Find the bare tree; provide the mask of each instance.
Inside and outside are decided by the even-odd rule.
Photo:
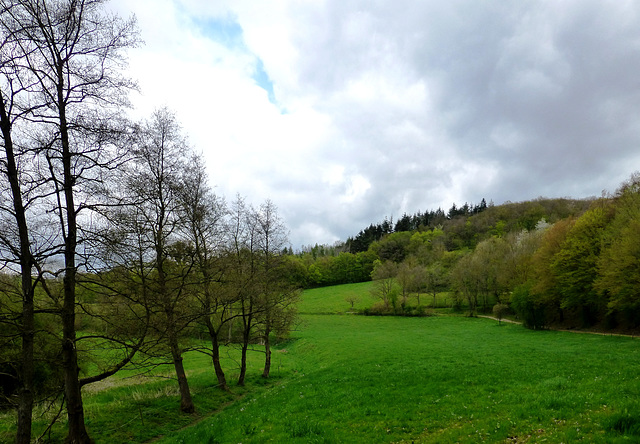
[[[286,278],[286,269],[282,254],[288,243],[286,227],[277,212],[277,208],[272,201],[268,200],[253,212],[257,227],[257,241],[260,265],[259,284],[260,317],[263,325],[262,338],[265,349],[265,363],[262,377],[269,378],[271,363],[271,334],[274,329],[286,329],[293,320],[294,303],[298,300],[298,293],[296,288],[289,284]]]
[[[183,350],[180,344],[180,335],[193,318],[185,302],[190,296],[191,272],[195,264],[192,254],[184,248],[183,229],[183,206],[180,198],[189,157],[189,149],[174,115],[164,107],[154,112],[150,120],[144,123],[139,129],[137,145],[135,151],[136,159],[130,167],[128,187],[136,197],[137,203],[135,211],[129,214],[131,230],[138,250],[138,259],[134,270],[138,273],[145,292],[148,296],[147,300],[156,316],[152,324],[156,332],[166,342],[175,371],[181,396],[180,409],[185,412],[195,411],[183,363]]]
[[[371,290],[372,294],[382,299],[387,310],[390,308],[390,301],[395,311],[397,302],[397,284],[395,278],[397,271],[397,264],[391,261],[382,262],[379,260],[374,261],[374,268],[371,274],[372,280],[375,281]]]
[[[247,353],[254,329],[258,308],[258,281],[259,263],[257,254],[258,248],[257,238],[258,231],[255,214],[248,209],[243,198],[237,195],[236,200],[232,202],[228,227],[228,247],[227,258],[229,265],[226,282],[233,294],[233,298],[236,302],[238,315],[242,322],[241,356],[240,369],[237,383],[241,386],[245,384],[247,361]],[[233,325],[230,324],[230,332]]]
[[[201,156],[194,156],[190,161],[180,194],[184,212],[185,236],[192,249],[198,275],[197,289],[195,293],[200,305],[199,321],[203,323],[209,334],[211,345],[210,352],[219,387],[225,390],[229,389],[225,374],[220,362],[220,347],[223,327],[232,319],[232,310],[233,296],[223,285],[225,263],[222,259],[225,239],[224,229],[228,212],[224,200],[215,195],[207,182],[207,177]]]
[[[113,168],[118,161],[119,153],[112,149],[110,123],[126,104],[126,92],[135,85],[119,74],[123,65],[122,50],[137,43],[134,20],[123,21],[116,17],[107,15],[102,11],[103,0],[0,0],[0,20],[3,31],[20,61],[16,75],[17,83],[28,97],[29,107],[23,115],[30,126],[29,134],[44,167],[37,172],[47,187],[50,207],[57,220],[57,247],[50,250],[59,254],[60,261],[47,261],[48,266],[63,262],[62,268],[48,270],[52,277],[62,275],[63,293],[60,315],[62,326],[62,349],[66,403],[69,428],[67,441],[74,443],[91,442],[85,427],[76,345],[76,281],[78,268],[85,265],[77,262],[79,249],[83,242],[84,221],[80,213],[91,212],[99,202],[91,197],[94,186],[99,183],[105,169]],[[24,246],[25,265],[34,261]],[[45,263],[30,264],[42,270]],[[26,425],[18,433],[26,437]],[[25,413],[29,402],[25,398]],[[30,303],[25,299],[27,312]]]
[[[26,205],[23,198],[24,188],[19,170],[20,152],[16,152],[13,139],[13,126],[16,118],[20,116],[20,111],[14,114],[19,95],[25,90],[19,85],[17,73],[19,61],[9,57],[0,61],[4,81],[0,87],[0,130],[2,131],[3,157],[0,161],[0,167],[9,187],[11,196],[7,202],[2,202],[0,212],[12,218],[15,224],[9,224],[13,229],[6,229],[0,234],[1,250],[9,254],[3,257],[2,269],[13,262],[18,262],[21,279],[20,291],[22,310],[20,315],[21,357],[20,368],[18,372],[19,382],[18,398],[17,443],[29,443],[31,439],[31,428],[34,397],[33,381],[34,377],[34,291],[35,283],[32,278],[33,268],[33,260],[29,230],[26,217]],[[6,54],[15,48],[15,43],[5,41],[1,50]],[[10,233],[17,233],[16,239]]]

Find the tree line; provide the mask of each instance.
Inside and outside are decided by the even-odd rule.
[[[289,258],[295,271],[291,278],[302,287],[310,287],[367,281],[371,279],[376,260],[400,263],[407,258],[423,266],[430,266],[436,261],[446,274],[461,253],[471,251],[482,241],[494,237],[502,238],[513,232],[532,231],[542,218],[551,223],[585,212],[593,199],[578,200],[565,198],[553,199],[539,198],[535,200],[515,203],[509,202],[500,205],[486,204],[485,198],[477,205],[466,204],[458,206],[454,203],[446,214],[442,209],[418,212],[410,216],[405,214],[394,223],[390,217],[381,223],[373,224],[343,242],[337,242],[333,245],[321,245],[307,246]]]
[[[361,241],[374,232],[366,251],[354,253],[348,251],[352,241],[323,248],[316,246],[298,254],[300,283],[309,286],[374,279],[374,292],[382,301],[369,312],[404,314],[424,313],[422,304],[435,306],[437,293],[446,292],[450,307],[461,309],[465,306],[470,314],[495,312],[499,317],[510,311],[531,328],[544,328],[550,325],[581,328],[598,325],[604,328],[636,329],[640,324],[640,287],[637,282],[640,270],[637,259],[640,253],[637,241],[640,228],[640,175],[636,172],[612,194],[585,199],[535,199],[531,201],[483,206],[482,211],[444,214],[441,210],[437,225],[411,222],[411,230],[390,230],[390,224],[371,225],[356,237]],[[395,225],[402,229],[407,221],[423,221],[418,214]],[[418,307],[407,305],[408,296],[417,297]]]
[[[220,362],[220,345],[234,342],[241,348],[239,384],[245,384],[247,351],[258,341],[265,356],[263,377],[269,377],[272,337],[285,336],[293,320],[297,289],[290,279],[290,263],[283,254],[287,244],[287,230],[270,200],[255,208],[238,195],[230,204],[212,192],[201,157],[188,145],[175,115],[166,108],[156,110],[149,118],[135,123],[127,118],[128,93],[136,88],[135,82],[125,76],[126,50],[141,43],[134,18],[123,19],[106,11],[105,0],[0,0],[0,28],[3,37],[0,49],[0,176],[2,191],[0,205],[0,408],[16,409],[16,443],[31,442],[33,414],[35,405],[63,406],[67,419],[67,443],[93,442],[85,425],[82,388],[111,376],[131,364],[145,368],[165,362],[173,366],[180,395],[180,409],[186,413],[195,410],[182,360],[194,337],[207,337],[206,346],[198,340],[198,349],[210,355],[220,389],[230,387]]]

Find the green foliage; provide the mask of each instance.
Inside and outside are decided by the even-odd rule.
[[[497,303],[492,309],[493,315],[497,318],[500,323],[504,316],[508,314],[509,310],[509,306],[506,304],[501,303]]]
[[[597,276],[597,266],[601,245],[601,240],[605,229],[611,218],[611,211],[607,202],[603,202],[595,205],[577,220],[568,233],[560,250],[555,256],[551,265],[551,270],[554,274],[562,296],[561,307],[579,312],[584,324],[589,325],[594,323],[598,315],[606,305],[594,287],[594,282]]]
[[[526,327],[533,329],[540,329],[546,327],[547,323],[546,318],[546,309],[531,290],[532,284],[533,283],[529,282],[516,287],[514,290],[511,297],[511,306]]]
[[[629,182],[623,184],[618,193],[614,202],[615,214],[603,237],[603,245],[601,254],[597,261],[598,275],[594,285],[599,292],[609,298],[608,305],[610,313],[621,313],[626,320],[636,325],[640,324],[640,250],[640,187],[640,176],[634,175]]]
[[[373,252],[367,251],[355,253],[341,252],[333,256],[318,256],[315,260],[311,254],[305,254],[295,257],[289,257],[288,260],[294,264],[294,268],[295,274],[289,275],[291,282],[303,288],[307,288],[368,281],[373,268],[373,262],[377,257]]]

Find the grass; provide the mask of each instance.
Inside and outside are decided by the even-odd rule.
[[[636,374],[640,359],[637,342],[628,338],[593,336],[549,331],[533,332],[519,326],[503,325],[487,320],[457,317],[408,318],[306,315],[303,328],[287,351],[292,365],[291,375],[272,389],[247,397],[200,423],[162,441],[168,443],[227,442],[552,442],[637,442],[640,438],[639,382]]]
[[[265,356],[261,353],[250,352],[248,358],[247,383],[245,387],[234,386],[233,382],[238,376],[239,350],[234,347],[222,349],[223,365],[227,371],[227,379],[232,385],[231,393],[219,391],[210,357],[193,351],[184,355],[184,361],[192,396],[197,410],[193,415],[179,413],[179,395],[172,365],[162,365],[149,375],[141,376],[134,370],[125,370],[106,380],[83,388],[86,425],[91,436],[97,443],[138,443],[176,432],[181,428],[195,422],[253,391],[263,390],[267,385],[277,381],[284,375],[283,363],[275,357],[272,366],[272,380],[268,382],[259,377]],[[0,443],[13,442],[16,425],[14,412],[0,413]],[[65,414],[63,413],[59,421],[44,438],[46,442],[62,442],[66,433]],[[54,412],[42,412],[38,410],[34,416],[34,440],[46,428]]]
[[[369,307],[379,300],[371,294],[372,282],[364,282],[328,287],[323,287],[305,290],[299,303],[298,308],[299,313],[304,314],[341,314],[352,311],[351,304],[347,299],[354,298],[354,303],[353,310],[358,310]]]
[[[124,374],[85,395],[89,430],[97,442],[144,442],[156,438],[159,443],[289,442],[293,443],[374,442],[418,443],[481,442],[508,443],[566,442],[620,443],[640,442],[640,343],[630,338],[549,331],[531,331],[517,325],[499,325],[496,321],[458,316],[439,316],[424,318],[372,317],[334,314],[350,311],[346,296],[356,293],[362,305],[375,302],[366,283],[305,291],[299,310],[304,313],[291,341],[274,352],[272,381],[267,385],[258,377],[263,355],[251,354],[248,388],[233,387],[232,395],[218,391],[208,357],[190,353],[185,359],[198,412],[194,415],[179,414],[175,381],[134,379]],[[225,362],[225,368],[235,368],[235,349]],[[51,441],[58,442],[65,428],[60,424]]]
[[[381,300],[372,294],[373,282],[364,282],[328,287],[323,287],[311,289],[304,291],[303,296],[298,306],[298,311],[302,314],[343,314],[353,312],[357,312],[370,307],[375,303]],[[451,303],[451,297],[446,293],[439,293],[436,298],[436,307],[440,308],[445,307],[450,307]],[[420,294],[420,305],[427,307],[433,307],[433,296],[426,294]],[[418,306],[418,301],[415,294],[408,299],[408,304],[412,306]],[[350,298],[354,299],[353,309],[351,306]]]

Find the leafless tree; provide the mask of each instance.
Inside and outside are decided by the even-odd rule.
[[[189,163],[180,193],[180,198],[183,206],[185,238],[192,249],[197,271],[197,288],[194,292],[198,300],[200,311],[198,319],[206,327],[211,343],[210,353],[219,387],[224,390],[229,390],[225,374],[220,362],[220,345],[222,341],[222,330],[233,318],[232,305],[234,301],[233,292],[228,291],[223,284],[226,264],[223,259],[226,219],[228,212],[225,201],[214,194],[207,181],[207,177],[202,158],[194,155]]]
[[[135,152],[136,159],[129,166],[127,187],[135,197],[137,204],[135,210],[128,214],[131,231],[138,251],[136,267],[131,269],[139,274],[139,279],[148,297],[147,301],[155,315],[152,324],[157,334],[165,343],[168,348],[175,371],[181,396],[180,409],[185,412],[195,411],[183,363],[183,349],[180,343],[181,332],[187,327],[193,318],[186,301],[190,296],[192,273],[195,263],[193,252],[185,247],[184,230],[184,207],[181,198],[190,150],[173,113],[165,108],[155,111],[150,119],[139,127]]]
[[[106,170],[116,167],[121,154],[111,140],[113,134],[111,122],[116,120],[126,102],[126,93],[135,85],[120,74],[124,61],[121,51],[136,44],[137,38],[134,20],[124,21],[103,11],[104,0],[0,0],[0,20],[4,38],[3,57],[11,50],[11,58],[20,62],[15,65],[14,93],[21,89],[26,97],[21,115],[29,129],[26,134],[42,167],[35,171],[33,177],[48,188],[46,194],[51,215],[55,216],[57,228],[52,235],[55,243],[50,250],[51,256],[57,253],[60,259],[33,264],[33,254],[27,253],[26,243],[20,247],[25,267],[33,266],[52,276],[62,276],[63,294],[60,310],[65,394],[69,428],[67,441],[74,443],[91,442],[85,427],[76,345],[76,284],[78,269],[84,265],[78,259],[89,217],[83,219],[83,214],[92,212],[100,203],[94,192]],[[28,432],[26,424],[29,400],[25,397],[18,434],[24,440]],[[6,107],[3,134],[6,154],[10,116]],[[11,93],[4,84],[4,104]],[[28,354],[29,332],[23,349]],[[27,297],[23,306],[29,311],[30,301]],[[27,315],[25,332],[31,331]],[[19,230],[22,223],[15,219]],[[7,171],[12,170],[7,161]]]
[[[276,205],[268,199],[258,209],[253,211],[253,218],[256,224],[259,267],[259,292],[260,318],[263,327],[261,334],[265,349],[265,363],[262,376],[267,379],[270,373],[271,363],[271,342],[270,338],[272,331],[286,329],[292,324],[295,303],[298,299],[298,292],[295,286],[290,285],[287,279],[285,265],[282,254],[288,243],[286,226],[278,214]]]

